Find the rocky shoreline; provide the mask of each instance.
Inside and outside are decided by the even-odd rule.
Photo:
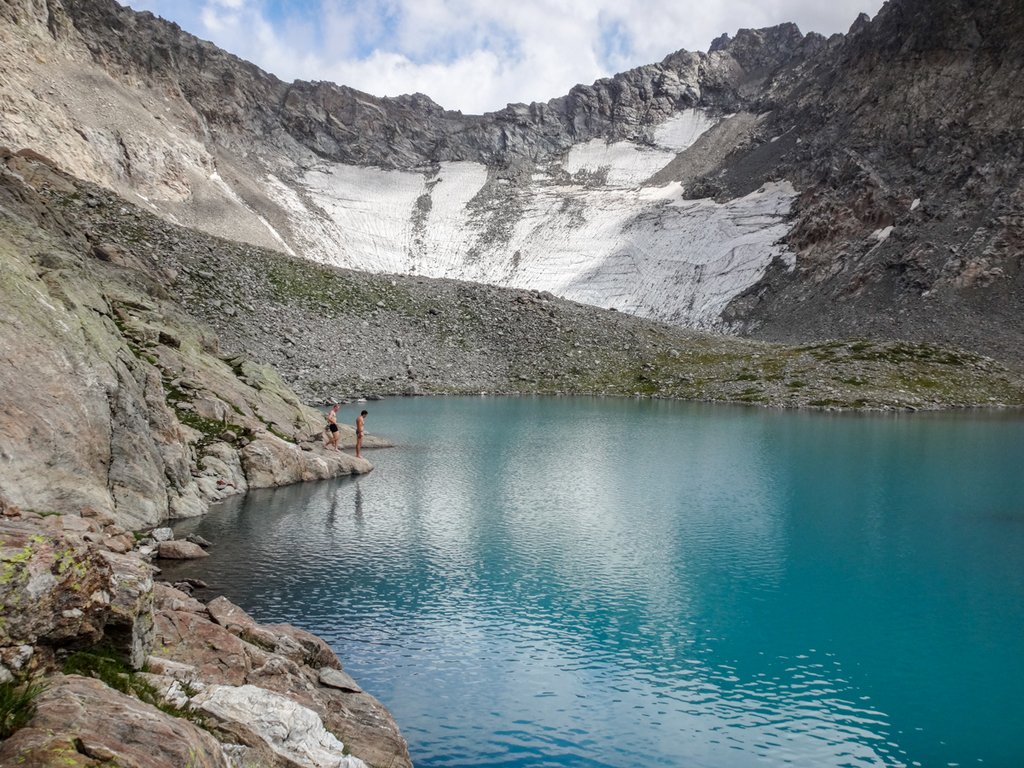
[[[0,625],[0,685],[11,691],[23,680],[41,689],[28,706],[33,710],[25,725],[0,741],[0,765],[112,766],[156,768],[258,766],[281,768],[362,768],[366,766],[411,766],[405,742],[389,712],[347,675],[327,644],[309,633],[289,625],[261,625],[223,596],[204,604],[171,585],[156,581],[156,569],[145,555],[156,554],[153,540],[139,540],[106,515],[38,515],[0,501],[0,591],[4,620]],[[160,533],[160,554],[184,554],[164,550],[168,543],[198,547],[188,542],[170,542]]]
[[[149,540],[141,534],[171,519],[204,514],[213,502],[257,488],[370,472],[371,462],[323,447],[323,414],[302,402],[273,369],[244,355],[223,353],[214,334],[185,313],[168,291],[169,277],[160,261],[104,241],[53,203],[53,196],[77,195],[75,182],[32,153],[0,152],[0,360],[0,627],[0,764],[34,766],[353,768],[410,765],[406,746],[390,714],[345,675],[336,656],[321,640],[293,627],[261,626],[222,598],[206,605],[161,582],[150,558],[202,554],[196,544]],[[354,428],[342,423],[342,447],[354,445]],[[387,443],[367,435],[366,448]]]

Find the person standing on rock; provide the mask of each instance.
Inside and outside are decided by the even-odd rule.
[[[362,410],[356,421],[356,435],[355,454],[357,458],[361,458],[361,450],[364,431],[364,424],[365,418],[368,414],[368,410]]]
[[[326,428],[328,432],[328,437],[329,441],[327,447],[333,447],[335,451],[340,450],[339,445],[339,430],[336,415],[340,405],[335,404],[327,415],[327,424]]]

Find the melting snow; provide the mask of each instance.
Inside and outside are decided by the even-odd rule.
[[[567,298],[681,324],[712,327],[730,300],[761,278],[775,257],[792,266],[792,254],[780,243],[796,192],[788,182],[772,183],[747,196],[723,203],[706,200],[684,200],[680,183],[654,188],[640,186],[717,122],[700,110],[688,110],[653,131],[654,146],[593,141],[574,147],[560,166],[558,162],[519,185],[501,185],[483,165],[470,162],[442,163],[436,173],[325,164],[306,172],[295,189],[271,176],[268,190],[293,218],[293,231],[304,255],[321,262],[375,272],[412,273],[548,291]],[[327,219],[313,214],[310,205],[327,213]],[[568,182],[566,174],[589,172]]]

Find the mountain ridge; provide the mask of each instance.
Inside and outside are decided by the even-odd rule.
[[[682,51],[542,103],[511,105],[482,117],[447,111],[420,94],[383,99],[325,82],[287,84],[167,23],[104,0],[5,1],[8,37],[47,64],[11,60],[10,117],[0,124],[0,142],[38,148],[78,176],[109,186],[170,220],[216,234],[347,268],[447,277],[536,290],[673,323],[787,342],[853,336],[959,343],[1020,365],[1021,321],[1022,165],[1020,20],[1012,1],[890,0],[874,18],[858,17],[847,35],[802,35],[793,24],[720,37],[705,54]],[[61,90],[62,58],[82,65],[72,92]],[[101,115],[82,93],[90,88],[109,107]],[[21,95],[46,88],[70,103]],[[55,39],[62,53],[44,54],[41,45]]]

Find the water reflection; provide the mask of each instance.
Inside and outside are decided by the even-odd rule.
[[[375,411],[375,428],[404,444],[399,449],[369,454],[377,469],[364,478],[254,493],[192,526],[217,544],[215,556],[200,564],[204,577],[264,620],[293,622],[326,636],[358,679],[392,708],[410,741],[417,766],[782,765],[1011,764],[1017,748],[1009,734],[1024,731],[1024,710],[1017,694],[1024,670],[1017,648],[1023,632],[1024,481],[1018,471],[1024,432],[1020,421],[851,418],[632,402],[419,400],[387,402]]]

